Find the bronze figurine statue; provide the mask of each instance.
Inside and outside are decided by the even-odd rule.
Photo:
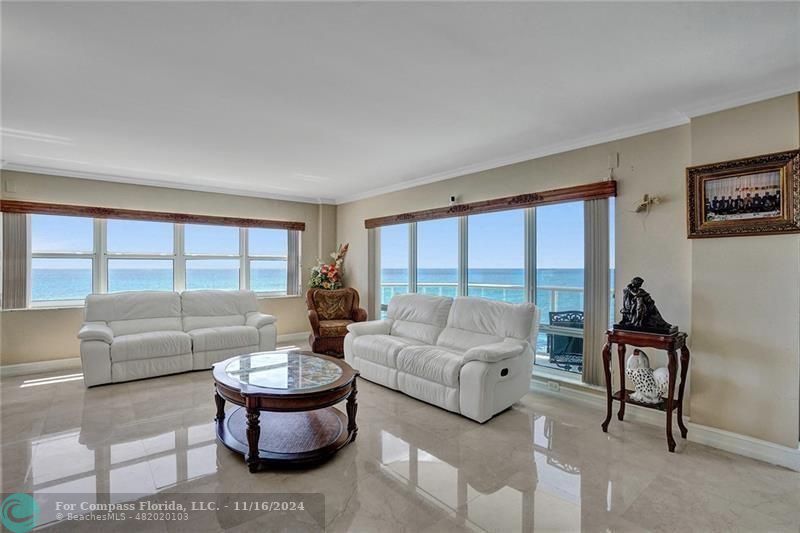
[[[614,325],[615,329],[622,329],[654,333],[671,334],[677,332],[678,328],[665,321],[660,314],[653,299],[647,291],[642,288],[644,281],[641,277],[634,277],[623,291],[623,306],[621,310],[622,318],[619,323]]]

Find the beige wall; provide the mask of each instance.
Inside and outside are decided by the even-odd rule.
[[[306,222],[306,230],[302,234],[301,243],[303,287],[307,281],[308,272],[320,256],[324,256],[335,246],[336,228],[335,206],[314,204],[125,184],[7,171],[1,171],[2,182],[13,181],[15,193],[3,192],[3,198],[9,199],[200,214],[299,221]],[[36,310],[4,311],[0,313],[2,324],[0,331],[0,361],[3,365],[79,356],[76,333],[81,321],[82,309]],[[278,334],[287,334],[308,331],[304,297],[282,297],[259,300],[262,310],[278,316]]]
[[[694,422],[759,438],[792,447],[797,447],[800,361],[800,236],[726,238],[691,241],[686,238],[685,166],[795,148],[800,144],[800,120],[797,93],[783,97],[695,119],[687,125],[590,147],[341,205],[337,212],[338,240],[352,243],[347,272],[349,282],[360,290],[366,302],[368,291],[367,232],[362,224],[366,218],[446,205],[451,194],[466,202],[597,181],[607,174],[608,155],[619,151],[621,166],[615,172],[619,186],[616,211],[616,287],[622,287],[635,275],[641,275],[665,318],[689,333],[693,352],[688,409]],[[661,196],[664,202],[646,215],[632,213],[643,193]],[[664,357],[659,355],[655,364],[664,365]]]
[[[693,422],[716,427],[793,447],[797,446],[800,396],[800,235],[780,235],[773,236],[700,239],[692,241],[692,266],[693,352],[691,409]],[[798,95],[795,94],[692,119],[692,164],[702,164],[798,148],[800,144],[800,116]]]

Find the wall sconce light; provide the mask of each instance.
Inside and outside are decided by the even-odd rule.
[[[652,206],[661,204],[662,199],[658,196],[652,196],[648,194],[644,194],[640,203],[636,206],[635,211],[637,213],[649,212]]]

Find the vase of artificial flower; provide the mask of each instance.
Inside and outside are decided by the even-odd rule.
[[[350,244],[341,244],[337,251],[330,254],[333,261],[329,263],[318,262],[318,265],[311,269],[311,275],[309,283],[309,288],[318,288],[331,290],[343,288],[343,265],[344,259]]]

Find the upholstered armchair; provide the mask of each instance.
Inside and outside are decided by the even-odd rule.
[[[309,337],[309,343],[313,352],[343,357],[344,338],[348,332],[347,325],[356,322],[366,321],[367,317],[366,311],[359,307],[359,294],[354,288],[344,288],[335,290],[309,289],[306,296],[309,320],[313,331]]]

